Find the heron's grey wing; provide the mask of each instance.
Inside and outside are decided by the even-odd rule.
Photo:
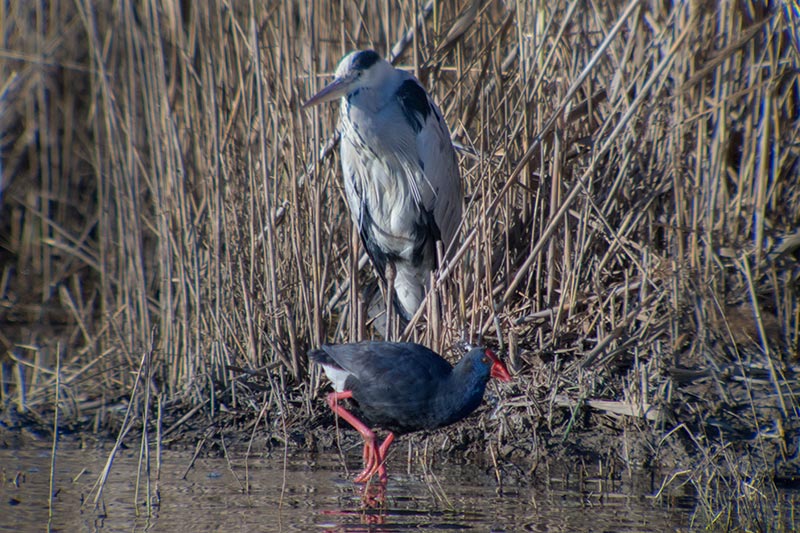
[[[456,155],[452,142],[449,130],[438,107],[434,102],[429,101],[433,112],[428,118],[425,125],[416,138],[420,161],[423,163],[425,176],[433,188],[435,194],[433,208],[434,219],[439,227],[445,249],[449,246],[455,237],[462,215],[463,187]]]
[[[461,219],[462,199],[462,185],[456,155],[452,143],[449,130],[438,107],[414,78],[409,75],[409,79],[402,83],[397,93],[399,103],[407,121],[415,133],[415,146],[401,146],[401,150],[406,153],[407,164],[412,167],[417,178],[416,188],[419,202],[425,212],[431,213],[445,246],[448,246],[454,237]]]

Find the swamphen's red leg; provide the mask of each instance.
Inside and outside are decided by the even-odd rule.
[[[360,482],[366,481],[376,473],[378,473],[381,482],[385,482],[388,478],[385,465],[387,451],[396,436],[390,432],[378,448],[375,448],[375,441],[371,442],[369,452],[366,451],[367,446],[365,443],[365,456],[369,456],[365,460],[365,470],[355,478],[355,481]]]
[[[389,447],[393,441],[395,437],[394,433],[390,432],[387,436],[383,443],[379,446],[378,454],[380,458],[380,462],[377,469],[381,481],[385,481],[387,478],[387,474],[385,464],[386,456]]]
[[[378,473],[381,482],[385,482],[388,478],[385,465],[387,451],[396,436],[390,432],[382,444],[376,449],[374,440],[369,446],[371,451],[367,452],[366,449],[367,445],[365,443],[365,455],[369,455],[369,459],[364,461],[366,465],[364,471],[355,478],[355,482],[362,482],[366,481],[376,473]]]
[[[378,471],[382,481],[386,479],[386,473],[383,454],[394,438],[394,434],[390,433],[382,444],[378,448],[376,441],[376,437],[373,431],[368,428],[365,424],[339,404],[338,401],[343,399],[352,398],[352,391],[332,392],[327,397],[327,402],[332,411],[347,422],[362,435],[364,442],[363,460],[365,464],[365,468],[359,475],[355,477],[354,481],[359,482],[365,482]]]

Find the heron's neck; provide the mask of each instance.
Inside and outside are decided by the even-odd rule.
[[[393,99],[401,80],[399,79],[398,72],[393,72],[379,85],[359,88],[344,97],[345,103],[350,106],[355,107],[367,112],[376,113],[382,109]]]

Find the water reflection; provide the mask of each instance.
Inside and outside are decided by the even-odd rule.
[[[460,531],[465,530],[488,531],[559,531],[600,530],[621,532],[678,530],[688,522],[689,508],[658,509],[646,498],[635,498],[618,495],[611,497],[562,491],[539,493],[529,488],[519,487],[497,493],[493,484],[481,484],[479,480],[449,480],[444,491],[423,478],[405,476],[398,480],[395,475],[384,488],[379,486],[363,487],[354,486],[344,487],[335,507],[321,510],[316,525],[324,531],[351,532],[371,531],[375,532],[415,530]]]
[[[494,475],[475,465],[437,465],[433,474],[402,473],[402,459],[393,456],[388,484],[357,485],[351,482],[338,453],[288,456],[252,457],[246,462],[242,454],[226,459],[198,459],[190,469],[191,453],[164,452],[159,478],[153,469],[150,487],[152,514],[147,518],[146,496],[148,488],[141,480],[136,501],[137,453],[128,449],[118,456],[98,508],[91,504],[93,486],[105,462],[106,452],[60,449],[56,465],[53,531],[205,531],[209,530],[370,532],[419,530],[450,531],[526,531],[549,532],[584,530],[626,532],[685,530],[691,510],[689,500],[667,508],[655,506],[645,494],[652,494],[651,484],[619,483],[612,487],[589,478],[574,480],[546,472],[537,472],[536,483],[509,483],[499,490]],[[0,450],[3,480],[0,490],[0,530],[41,531],[48,520],[49,449]],[[357,456],[347,463],[357,465]]]
[[[342,500],[339,508],[322,510],[317,525],[325,531],[350,532],[370,531],[379,532],[398,531],[412,529],[446,531],[468,530],[486,524],[486,517],[483,513],[475,512],[469,513],[450,508],[443,508],[439,505],[432,504],[431,498],[411,496],[407,492],[414,489],[406,483],[397,483],[393,479],[385,485],[352,486],[353,497],[348,500]]]

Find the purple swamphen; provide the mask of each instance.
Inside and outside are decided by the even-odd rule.
[[[377,472],[383,482],[386,478],[385,458],[388,448],[397,435],[422,430],[430,430],[452,424],[471,414],[480,404],[489,378],[493,377],[505,382],[510,381],[511,377],[506,367],[490,349],[472,348],[454,368],[446,360],[426,347],[413,343],[364,342],[350,344],[326,345],[309,353],[310,360],[322,366],[336,391],[327,395],[327,402],[333,412],[354,427],[364,438],[364,470],[355,478],[355,482],[365,482]],[[356,402],[365,423],[340,405],[339,401],[349,398]],[[379,445],[370,426],[383,428],[389,431],[385,440]]]

